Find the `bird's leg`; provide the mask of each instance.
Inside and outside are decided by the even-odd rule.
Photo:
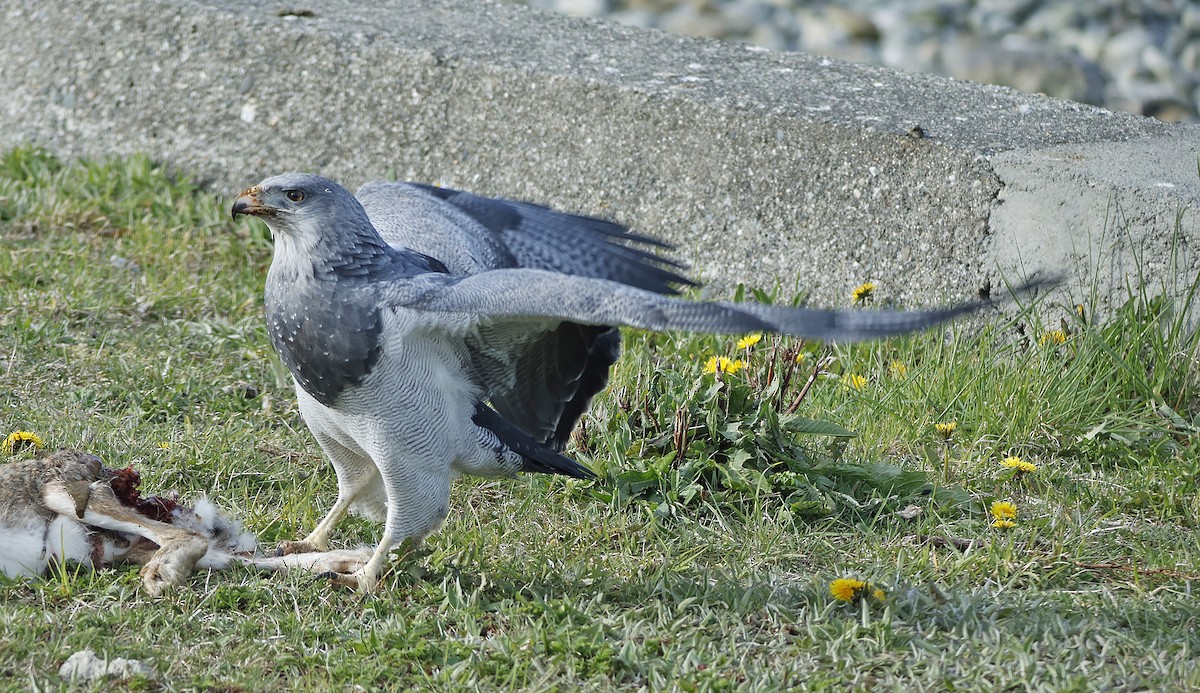
[[[329,541],[335,526],[347,512],[354,499],[353,496],[340,493],[334,505],[312,531],[302,539],[297,541],[282,541],[276,551],[277,556],[328,551]]]
[[[328,550],[330,539],[336,525],[350,509],[351,505],[373,486],[380,483],[378,473],[370,459],[346,448],[327,436],[317,435],[317,440],[333,464],[338,480],[338,496],[336,502],[314,529],[300,541],[282,541],[276,552],[277,556],[324,551]]]
[[[364,567],[372,556],[371,551],[356,549],[354,550],[335,550],[311,553],[298,553],[274,557],[251,557],[233,556],[232,560],[262,571],[277,572],[300,571],[321,575],[327,575],[336,581],[339,574],[350,574]]]
[[[411,551],[440,526],[448,513],[450,489],[448,475],[444,473],[408,474],[402,480],[383,475],[388,498],[388,507],[384,534],[367,564],[349,575],[333,576],[333,584],[368,592],[375,590],[392,552],[398,548],[404,553]],[[395,464],[380,467],[384,469],[397,469]]]
[[[378,545],[368,561],[357,570],[352,573],[333,572],[328,574],[331,584],[356,590],[366,593],[374,592],[378,585],[381,577],[393,553],[399,556],[404,556],[420,546],[421,540],[416,538],[409,538],[395,545],[388,545],[387,541]]]
[[[376,480],[372,474],[356,479],[356,485],[339,483],[339,492],[337,500],[324,517],[310,533],[299,541],[282,541],[276,552],[276,556],[327,551],[333,531],[337,523],[344,517],[355,500]]]

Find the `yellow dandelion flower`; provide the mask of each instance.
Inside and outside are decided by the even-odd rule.
[[[907,365],[897,359],[890,362],[888,369],[888,374],[895,378],[902,378],[906,376],[908,369]]]
[[[833,581],[830,586],[831,593],[835,599],[845,602],[849,602],[853,600],[867,587],[867,583],[863,581],[851,578],[840,578]]]
[[[937,431],[943,438],[948,439],[953,435],[957,427],[957,421],[949,421],[951,422],[936,423],[935,428]]]
[[[752,334],[740,339],[736,344],[736,348],[740,350],[743,349],[749,349],[755,346],[762,340],[763,336],[762,334]]]
[[[15,431],[7,436],[0,446],[0,450],[5,454],[11,455],[28,447],[36,449],[42,449],[45,445],[43,439],[33,432],[25,431]]]
[[[1002,466],[1015,469],[1019,472],[1024,473],[1032,473],[1037,471],[1037,467],[1034,463],[1027,462],[1016,456],[1011,456],[1005,458],[1001,463]]]
[[[1059,345],[1065,343],[1067,336],[1064,330],[1059,329],[1050,331],[1042,335],[1038,342],[1042,345],[1048,345],[1046,344]]]
[[[875,588],[871,593],[873,598],[878,601],[884,601],[886,598],[886,593],[883,589]]]
[[[856,287],[852,292],[852,299],[854,303],[859,304],[865,303],[871,300],[877,287],[876,283],[872,282],[866,282]]]
[[[796,354],[795,359],[795,364],[804,364],[807,360],[808,356],[806,352],[801,351]]]
[[[745,364],[741,359],[734,360],[724,357],[718,357],[714,356],[709,358],[705,365],[704,370],[705,374],[714,374],[718,372],[735,374],[744,368]]]
[[[996,519],[991,525],[992,527],[1000,529],[1008,529],[1014,527],[1016,523],[1009,519]]]
[[[853,389],[860,390],[867,386],[867,380],[864,376],[856,374],[848,374],[843,377],[843,384]]]
[[[160,450],[169,450],[171,446],[169,442],[165,441],[157,443]]]
[[[1014,503],[1006,501],[994,501],[991,506],[990,511],[993,517],[997,520],[1012,520],[1016,518],[1017,514],[1017,508]]]

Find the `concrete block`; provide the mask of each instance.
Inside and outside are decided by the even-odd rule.
[[[229,195],[271,173],[314,170],[352,186],[376,178],[416,179],[615,219],[678,245],[678,254],[721,290],[736,282],[808,292],[820,302],[846,303],[851,288],[868,279],[880,283],[880,294],[905,305],[960,299],[1036,270],[1068,270],[1074,294],[1094,283],[1103,297],[1123,286],[1135,250],[1150,277],[1188,283],[1198,272],[1194,257],[1172,261],[1171,252],[1200,242],[1195,212],[1200,130],[1001,88],[656,32],[474,0],[402,0],[381,4],[335,0],[319,3],[173,0],[98,0],[64,3],[0,0],[0,147],[34,142],[64,156],[147,153]],[[1182,244],[1170,240],[1179,215]]]

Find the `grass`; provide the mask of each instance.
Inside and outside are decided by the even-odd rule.
[[[1126,305],[1097,321],[1092,306],[1041,307],[1044,318],[992,316],[984,330],[953,327],[905,339],[842,348],[767,338],[745,350],[735,338],[631,333],[611,386],[587,417],[574,453],[603,475],[598,485],[541,476],[456,483],[450,519],[417,554],[398,561],[375,597],[335,591],[311,577],[204,572],[164,599],[145,597],[133,568],[0,583],[0,689],[58,689],[58,666],[76,650],[143,660],[158,669],[159,679],[97,683],[96,688],[191,690],[462,689],[505,690],[850,690],[1185,690],[1200,687],[1200,610],[1193,589],[1200,574],[1197,343],[1179,306],[1134,288]],[[15,149],[0,156],[0,432],[34,430],[53,447],[79,447],[141,470],[146,488],[209,496],[244,518],[266,546],[307,532],[335,498],[335,481],[299,419],[288,379],[268,348],[259,298],[271,250],[264,228],[227,219],[227,201],[169,176],[145,158],[63,164],[33,149]],[[864,595],[846,604],[831,596],[830,582],[843,576],[870,583]],[[370,543],[380,528],[351,519],[339,531],[339,544]],[[994,529],[988,509],[994,499],[1016,503],[1015,527]],[[744,360],[738,373],[705,374],[711,355]],[[999,463],[1010,455],[1038,465],[1036,473],[1019,474]],[[947,440],[934,427],[957,422]]]

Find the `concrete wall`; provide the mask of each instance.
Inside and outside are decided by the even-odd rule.
[[[1001,88],[628,28],[614,24],[542,14],[523,7],[470,0],[405,0],[378,7],[342,0],[313,3],[153,0],[50,3],[28,0],[0,0],[0,147],[34,142],[65,156],[142,152],[198,175],[217,192],[229,195],[269,174],[290,170],[318,171],[351,186],[379,177],[417,179],[609,217],[673,242],[707,281],[808,289],[819,300],[845,303],[850,288],[867,279],[879,281],[881,294],[907,304],[938,302],[1047,268],[1071,271],[1070,288],[1121,286],[1137,249],[1148,272],[1190,282],[1200,268],[1194,252],[1172,265],[1171,236],[1178,213],[1200,200],[1200,127],[1168,124]],[[1200,241],[1197,211],[1183,211],[1184,247]],[[315,16],[288,14],[303,7]]]

